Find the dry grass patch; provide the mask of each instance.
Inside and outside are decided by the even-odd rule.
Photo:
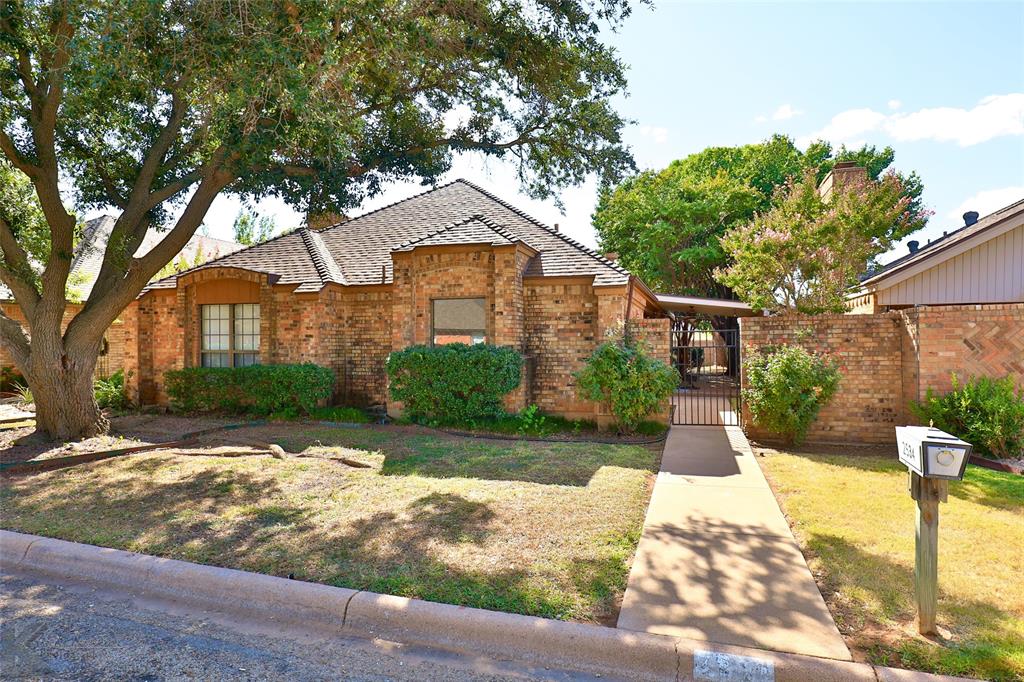
[[[5,528],[81,542],[331,584],[464,605],[580,621],[613,622],[640,532],[658,452],[636,445],[555,444],[479,440],[429,434],[415,428],[373,427],[358,429],[277,425],[242,429],[239,438],[270,441],[304,457],[281,460],[265,457],[224,458],[154,452],[7,480],[2,486],[2,524]],[[366,470],[345,466],[340,457],[370,464]]]
[[[949,483],[949,502],[940,506],[939,547],[939,624],[949,635],[936,641],[917,636],[913,596],[914,540],[914,504],[907,491],[907,475],[893,448],[883,456],[759,451],[766,456],[760,460],[809,561],[838,625],[854,650],[866,660],[933,672],[1000,680],[1024,680],[1024,589],[1020,588],[1024,567],[1024,478],[969,466],[964,481]]]

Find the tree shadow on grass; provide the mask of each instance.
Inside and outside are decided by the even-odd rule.
[[[358,429],[300,428],[288,431],[275,441],[291,452],[301,452],[311,447],[338,448],[380,453],[385,457],[380,472],[388,477],[414,475],[435,478],[469,478],[503,481],[519,481],[553,485],[586,486],[597,471],[606,466],[620,467],[655,472],[660,446],[583,443],[557,443],[469,438],[436,433],[373,427]]]
[[[946,674],[980,676],[985,679],[1002,680],[1018,679],[1023,672],[1018,653],[1024,649],[1020,618],[990,602],[960,598],[940,590],[938,607],[940,622],[946,617],[955,635],[953,641],[929,640],[913,636],[905,627],[916,617],[913,600],[914,568],[865,551],[846,539],[832,534],[814,533],[808,539],[808,549],[825,567],[825,575],[818,578],[819,585],[841,628],[874,663],[913,667]],[[868,593],[872,601],[882,605],[882,613],[871,613],[865,605],[853,603],[848,594],[856,589]]]
[[[504,556],[508,564],[489,558],[486,546],[496,532],[507,532],[490,504],[453,492],[424,492],[395,508],[346,519],[343,513],[323,514],[324,506],[361,476],[379,476],[371,472],[339,474],[337,488],[325,497],[323,488],[281,487],[290,470],[306,466],[302,460],[283,465],[280,473],[264,474],[250,469],[222,466],[213,459],[194,469],[185,467],[184,458],[154,454],[24,477],[2,488],[3,526],[24,532],[196,562],[448,603],[549,617],[608,621],[622,590],[630,548],[598,548],[583,558],[569,557],[563,560],[521,555],[506,546],[493,556]],[[172,468],[182,468],[175,481],[164,477]],[[280,466],[268,457],[267,466]]]

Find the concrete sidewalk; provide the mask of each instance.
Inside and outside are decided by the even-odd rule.
[[[619,617],[617,628],[721,643],[846,660],[852,658],[824,602],[785,519],[739,427],[710,426],[706,427],[674,427],[670,432]]]

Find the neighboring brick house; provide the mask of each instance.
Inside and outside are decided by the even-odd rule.
[[[87,300],[101,268],[106,246],[116,219],[106,214],[85,222],[73,259],[68,278],[69,301],[64,312],[63,324],[65,328],[83,307],[81,301]],[[195,234],[174,260],[189,263],[223,256],[243,248],[241,244]],[[118,318],[106,332],[96,367],[96,376],[107,377],[123,367],[123,322]],[[4,314],[24,325],[25,320],[20,308],[14,300],[11,293],[4,285],[0,283],[0,307]],[[145,235],[136,255],[143,255],[155,246],[165,235],[157,230],[152,230]],[[0,346],[0,367],[13,365],[5,350]]]
[[[467,181],[459,180],[356,218],[318,230],[302,228],[152,284],[122,315],[125,327],[125,364],[132,372],[128,385],[130,397],[144,404],[166,402],[164,371],[185,367],[312,362],[331,368],[336,374],[335,401],[348,404],[377,405],[389,403],[384,363],[390,352],[415,344],[481,342],[513,347],[527,358],[522,386],[505,401],[511,411],[533,403],[549,413],[608,422],[598,405],[577,398],[573,378],[600,341],[629,317],[657,354],[668,360],[668,324],[651,290],[619,265],[586,248]]]

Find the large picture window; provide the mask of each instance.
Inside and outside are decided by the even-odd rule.
[[[486,301],[482,298],[470,299],[437,299],[433,301],[433,332],[432,341],[434,345],[453,343],[477,344],[486,342]]]
[[[258,364],[259,360],[260,332],[260,304],[245,304],[218,304],[201,306],[201,363],[203,367],[239,367]]]

